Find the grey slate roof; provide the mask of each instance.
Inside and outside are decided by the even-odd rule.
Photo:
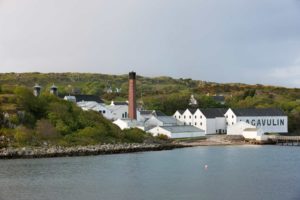
[[[146,115],[161,116],[165,116],[167,115],[162,112],[158,110],[157,111],[155,110],[141,110],[140,113],[142,115]]]
[[[154,114],[157,116],[165,116],[167,115],[162,112],[158,110],[153,112],[155,113]]]
[[[281,109],[277,108],[249,108],[243,109],[243,108],[241,109],[232,109],[236,116],[286,116],[286,115]]]
[[[94,101],[98,103],[103,103],[103,101],[99,96],[93,95],[74,95],[76,99],[76,102],[87,101]]]
[[[193,126],[180,125],[176,126],[162,126],[160,127],[166,130],[171,132],[172,133],[176,133],[191,132],[204,132],[204,130],[198,128]]]
[[[228,109],[226,108],[206,108],[202,109],[202,107],[200,110],[206,118],[213,118],[220,117],[224,117],[224,116]]]
[[[193,115],[197,110],[198,109],[193,109],[189,108],[188,109]]]
[[[164,123],[162,124],[177,124],[178,120],[170,116],[156,116],[156,118],[160,121]]]
[[[185,111],[186,110],[178,110],[178,112],[182,115]]]
[[[112,104],[117,105],[128,105],[128,103],[126,102],[115,102]]]

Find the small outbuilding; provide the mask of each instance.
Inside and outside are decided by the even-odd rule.
[[[140,122],[136,120],[128,119],[118,119],[113,122],[113,123],[117,125],[121,130],[133,128],[138,128],[142,130],[144,130],[144,128],[143,123]]]
[[[175,125],[171,126],[158,126],[146,131],[152,134],[154,136],[161,135],[165,135],[170,138],[187,138],[196,137],[205,136],[205,131],[196,127],[187,125],[188,126],[179,125]]]
[[[242,121],[238,122],[235,124],[227,127],[227,135],[243,135],[243,131],[248,128],[256,128],[256,127],[252,125]]]
[[[264,134],[263,130],[260,128],[246,128],[245,130],[244,128],[243,134],[244,138],[249,139],[262,140],[266,140],[267,138]]]

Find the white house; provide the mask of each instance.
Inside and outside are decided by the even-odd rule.
[[[177,110],[173,115],[174,118],[178,120],[183,122],[183,112],[184,114],[185,110]]]
[[[127,102],[113,102],[109,105],[106,105],[107,110],[108,108],[108,113],[105,115],[104,116],[109,119],[111,120],[124,119],[128,118],[128,106]]]
[[[252,125],[258,128],[261,128],[264,133],[268,132],[271,133],[287,133],[288,131],[288,118],[284,113],[282,110],[275,108],[255,108],[251,109],[227,109],[229,110],[225,113],[226,123],[228,125],[233,125],[237,123],[238,122],[242,121]]]
[[[196,127],[192,126],[177,126],[173,125],[175,126],[158,126],[146,131],[152,134],[154,136],[160,135],[160,134],[168,136],[170,138],[182,138],[197,137],[204,136],[205,134],[204,130],[202,130]]]
[[[69,101],[75,103],[76,103],[76,97],[74,96],[69,95],[67,96],[66,97],[65,95],[64,100]]]
[[[224,115],[227,109],[221,108],[208,108],[204,109],[200,108],[201,109],[186,109],[184,112],[177,110],[173,116],[175,118],[182,122],[186,125],[192,125],[197,127],[205,131],[205,134],[217,134],[226,133],[226,124],[225,117]]]
[[[82,102],[77,102],[77,106],[78,106],[83,110],[87,111],[88,110],[92,110],[96,111],[100,113],[104,116],[108,113],[108,109],[106,108],[104,104],[98,103],[94,101],[80,101]]]
[[[121,130],[133,128],[138,128],[142,130],[145,130],[144,127],[143,123],[140,122],[136,120],[126,119],[118,119],[113,122],[113,123],[117,125]]]

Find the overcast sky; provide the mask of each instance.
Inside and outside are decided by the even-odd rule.
[[[0,72],[84,72],[118,74],[127,74],[131,69],[144,76],[171,76],[177,78],[190,78],[201,80],[220,82],[234,82],[270,84],[292,87],[300,87],[300,0],[294,0],[0,0]]]

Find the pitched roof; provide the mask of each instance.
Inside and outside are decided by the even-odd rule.
[[[167,115],[162,112],[158,110],[157,111],[155,110],[141,110],[140,113],[142,115],[146,115],[161,116],[165,116]]]
[[[142,115],[148,115],[152,114],[153,111],[151,110],[141,110],[140,113]]]
[[[198,109],[193,109],[189,108],[186,110],[189,110],[193,115],[197,110]]]
[[[114,105],[128,105],[128,103],[126,102],[113,102]]]
[[[176,121],[178,120],[170,116],[157,116],[154,118],[158,118],[157,119],[165,124],[177,124],[178,121]]]
[[[193,126],[189,126],[183,125],[185,126],[181,125],[181,126],[179,125],[177,126],[160,126],[161,128],[171,132],[171,133],[175,133],[190,132],[204,132],[204,130],[198,128]]]
[[[93,95],[74,95],[76,99],[76,102],[87,101],[94,101],[98,103],[103,103],[103,101],[99,96]]]
[[[236,116],[286,116],[284,112],[281,109],[277,108],[244,108],[240,109],[232,109],[232,110]]]
[[[186,111],[184,110],[177,110],[181,115]]]
[[[200,109],[200,110],[206,118],[213,118],[220,117],[224,117],[225,114],[228,109],[224,108],[207,108],[203,109]]]
[[[162,112],[158,110],[157,111],[153,111],[156,116],[165,116],[167,115]]]

